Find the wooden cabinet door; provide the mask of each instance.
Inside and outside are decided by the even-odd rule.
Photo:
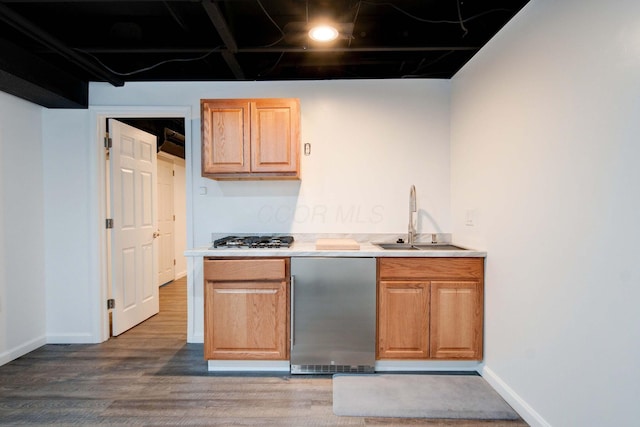
[[[429,356],[429,342],[428,338],[429,328],[429,283],[413,281],[380,281],[378,289],[377,359],[423,359]]]
[[[431,304],[430,357],[437,359],[461,359],[478,360],[482,358],[483,291],[481,281],[431,281]]]
[[[284,174],[297,174],[299,157],[298,153],[300,137],[299,132],[299,101],[295,99],[260,99],[251,103],[251,172],[276,172]]]
[[[234,173],[250,172],[250,135],[249,131],[250,115],[250,106],[247,100],[202,100],[201,106],[202,114],[202,174]]]
[[[204,351],[205,359],[275,360],[288,360],[287,331],[288,320],[287,309],[287,282],[223,282],[205,281],[205,344]]]

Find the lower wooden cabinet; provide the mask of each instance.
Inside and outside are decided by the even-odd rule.
[[[484,258],[378,258],[377,337],[377,359],[422,360],[482,360],[483,327]],[[204,258],[204,292],[205,318],[204,357],[208,360],[289,360],[289,288],[290,266],[289,258],[262,258]]]
[[[269,259],[204,259],[205,292],[204,358],[208,360],[223,360],[227,359],[248,360],[285,360],[289,359],[288,342],[289,319],[288,310],[288,290],[289,258]]]
[[[482,360],[483,294],[484,259],[480,258],[378,258],[378,301],[377,358],[382,359]]]

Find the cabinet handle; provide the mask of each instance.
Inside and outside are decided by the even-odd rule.
[[[294,325],[295,311],[294,300],[295,276],[292,275],[290,279],[290,347],[292,350],[295,343],[294,334]]]

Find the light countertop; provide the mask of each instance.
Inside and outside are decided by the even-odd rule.
[[[486,252],[472,249],[462,250],[385,250],[369,242],[360,242],[360,250],[317,250],[315,242],[303,241],[295,241],[290,248],[258,248],[254,249],[242,248],[218,248],[204,247],[189,249],[183,254],[193,257],[486,257]]]

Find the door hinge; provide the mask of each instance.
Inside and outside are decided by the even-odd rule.
[[[177,220],[176,219],[175,215],[173,215],[173,221]]]
[[[175,267],[176,263],[176,259],[173,260],[173,264]]]
[[[114,309],[115,307],[115,299],[108,299],[107,302],[107,309]]]
[[[113,219],[109,218],[107,219],[106,220],[106,229],[112,229],[113,227]]]
[[[104,145],[107,150],[111,148],[112,148],[112,138],[110,138],[108,133],[106,133],[105,136],[104,141]]]

